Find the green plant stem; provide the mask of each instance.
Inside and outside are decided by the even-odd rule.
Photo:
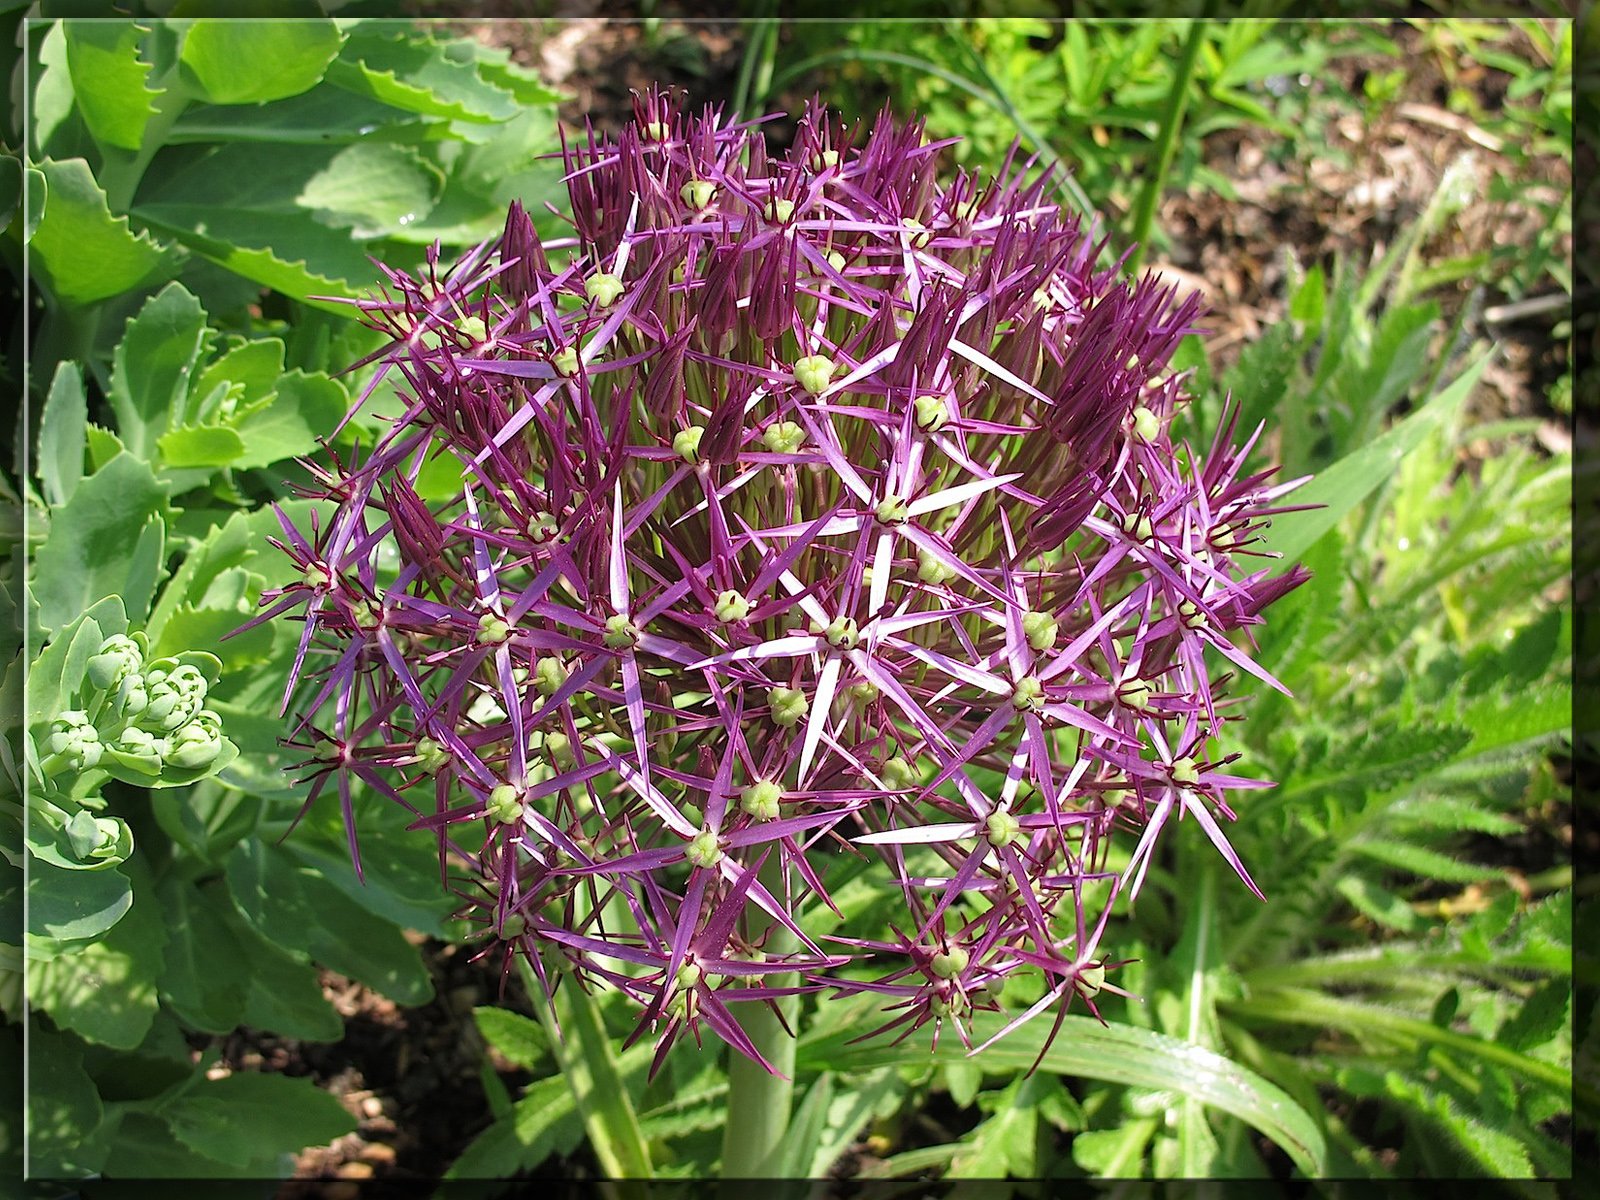
[[[557,989],[553,1007],[544,1003],[544,990],[526,959],[518,955],[517,966],[535,1010],[548,1035],[562,1077],[567,1081],[601,1170],[611,1179],[647,1179],[654,1175],[636,1113],[611,1048],[610,1039],[592,998],[570,977]]]
[[[799,1008],[797,995],[773,1001],[782,1014],[783,1021],[766,1005],[745,1004],[742,1025],[755,1047],[778,1074],[774,1074],[735,1051],[729,1054],[729,1114],[725,1128],[721,1176],[726,1179],[776,1178],[784,1150],[793,1101],[795,1050],[794,1028]],[[769,956],[782,956],[798,948],[797,940],[784,926],[768,917],[763,928],[750,929],[753,941],[766,932],[764,951]],[[782,894],[778,863],[769,859],[760,876],[762,886],[775,895]],[[770,987],[794,986],[796,974],[768,975]]]
[[[1208,22],[1192,19],[1175,73],[1158,137],[1156,168],[1147,174],[1137,203],[1131,237],[1134,247],[1129,264],[1129,274],[1136,276],[1142,264],[1155,213],[1165,189],[1166,179],[1176,152],[1199,50],[1208,30]]]

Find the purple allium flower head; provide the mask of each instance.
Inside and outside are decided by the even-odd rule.
[[[938,149],[918,124],[850,130],[813,105],[785,157],[770,157],[756,124],[686,116],[653,92],[615,142],[588,135],[566,150],[573,237],[544,241],[516,205],[501,236],[443,272],[434,253],[422,279],[390,271],[385,293],[360,307],[394,341],[380,356],[404,405],[360,460],[321,471],[328,516],[306,536],[285,521],[282,545],[302,579],[265,599],[265,617],[296,614],[305,626],[290,688],[319,789],[336,777],[356,861],[352,777],[411,809],[492,944],[526,957],[549,988],[557,966],[618,987],[640,1003],[639,1036],[712,1033],[757,1059],[732,1005],[815,988],[896,996],[887,1028],[955,1023],[999,1001],[1006,975],[1027,965],[1045,973],[1047,995],[1006,1027],[1110,987],[1099,945],[1118,889],[1137,894],[1159,839],[1189,818],[1253,890],[1223,830],[1232,793],[1266,784],[1228,773],[1208,749],[1231,719],[1213,665],[1275,683],[1230,636],[1306,575],[1250,568],[1261,530],[1290,485],[1245,473],[1231,415],[1204,456],[1171,442],[1170,420],[1186,394],[1166,364],[1198,312],[1148,275],[1132,286],[1097,263],[1101,246],[1009,158],[997,179],[938,181]],[[807,932],[840,869],[866,860],[905,901],[892,943]],[[423,500],[423,471],[460,471],[450,500]],[[769,955],[765,930],[782,926],[801,948]],[[1106,866],[1117,839],[1132,848],[1121,876]]]

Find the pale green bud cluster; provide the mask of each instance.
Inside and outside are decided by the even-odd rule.
[[[605,273],[597,273],[588,278],[584,284],[586,296],[600,309],[610,308],[625,292],[625,285],[619,277]]]
[[[623,614],[614,614],[606,619],[603,641],[608,648],[620,650],[631,648],[639,640],[639,629]]]
[[[778,785],[769,781],[761,781],[747,787],[742,791],[740,806],[745,813],[760,821],[770,821],[778,816],[782,792]]]
[[[705,432],[702,426],[690,426],[676,433],[672,442],[672,450],[685,462],[692,465],[699,463],[699,447]]]
[[[1017,682],[1014,686],[1011,698],[1012,706],[1020,711],[1037,710],[1044,706],[1045,700],[1044,685],[1037,676],[1027,676]]]
[[[717,189],[715,184],[707,180],[691,179],[680,189],[680,197],[687,206],[698,212],[703,211],[711,205],[716,195]]]
[[[1059,623],[1053,615],[1040,611],[1028,611],[1022,618],[1023,631],[1030,647],[1036,651],[1047,651],[1055,646],[1059,629]]]
[[[957,572],[938,557],[929,551],[919,549],[917,553],[918,565],[917,578],[927,584],[937,586],[945,583],[956,576]]]
[[[798,689],[779,686],[768,688],[767,696],[773,721],[781,727],[792,727],[798,724],[805,716],[808,709],[808,702],[803,692]]]
[[[479,617],[477,639],[481,645],[499,645],[510,637],[511,627],[502,617],[494,613],[485,613]]]
[[[930,969],[937,978],[948,980],[959,977],[971,962],[969,952],[959,945],[952,945],[948,949],[937,952],[931,957]]]
[[[718,620],[724,623],[736,623],[744,620],[751,610],[752,604],[743,594],[730,589],[720,593],[716,599],[713,611]]]
[[[695,868],[708,869],[717,865],[725,857],[718,837],[714,830],[707,828],[702,830],[690,841],[685,853],[686,860]]]
[[[942,398],[931,395],[921,395],[912,402],[915,412],[915,422],[918,428],[929,433],[939,432],[948,424],[950,417],[948,406]]]
[[[762,435],[762,442],[770,452],[784,454],[794,454],[805,441],[805,431],[799,424],[789,421],[782,421],[771,424],[764,429]]]
[[[889,496],[878,503],[875,509],[875,517],[881,524],[892,525],[905,524],[909,519],[909,510],[907,502],[899,496]]]
[[[832,359],[824,355],[812,355],[799,358],[791,368],[794,380],[810,395],[817,396],[826,389],[836,371],[836,364]]]

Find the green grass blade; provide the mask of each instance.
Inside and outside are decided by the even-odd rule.
[[[1067,1015],[1040,1068],[1058,1074],[1158,1090],[1175,1090],[1241,1119],[1280,1145],[1307,1176],[1320,1175],[1325,1165],[1325,1144],[1319,1125],[1282,1090],[1253,1072],[1211,1051],[1152,1031],[1126,1026],[1106,1026],[1087,1016]],[[860,1028],[849,1026],[821,1037],[802,1038],[797,1055],[802,1069],[859,1070],[882,1066],[929,1062],[930,1053],[924,1042],[849,1044]],[[1043,1017],[983,1051],[985,1066],[1027,1070],[1038,1057],[1046,1030]],[[974,1044],[982,1044],[1004,1025],[1000,1015],[984,1013],[970,1021]],[[945,1036],[930,1056],[935,1063],[963,1061],[967,1053],[953,1037]]]
[[[1267,549],[1282,555],[1277,569],[1281,571],[1293,565],[1316,541],[1393,475],[1400,462],[1432,431],[1449,418],[1473,390],[1493,356],[1487,353],[1423,406],[1369,444],[1339,460],[1289,497],[1292,504],[1313,504],[1323,506],[1311,510],[1288,513],[1276,518],[1267,537]]]

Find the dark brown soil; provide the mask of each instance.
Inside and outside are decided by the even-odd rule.
[[[1476,146],[1484,179],[1501,165],[1474,128],[1445,110],[1438,66],[1417,51],[1402,102],[1378,129],[1332,127],[1346,142],[1342,155],[1298,167],[1274,164],[1262,139],[1251,131],[1218,133],[1205,142],[1206,164],[1231,179],[1239,197],[1231,202],[1209,192],[1169,196],[1159,217],[1173,239],[1167,254],[1149,264],[1203,292],[1211,308],[1212,348],[1227,359],[1283,315],[1286,251],[1306,267],[1342,255],[1362,269],[1374,262],[1426,205],[1447,165]],[[325,974],[324,989],[346,1019],[346,1038],[335,1045],[309,1045],[241,1031],[223,1041],[223,1065],[230,1070],[264,1069],[311,1076],[341,1099],[362,1124],[355,1134],[300,1156],[297,1178],[324,1180],[316,1195],[357,1196],[363,1180],[434,1181],[492,1118],[481,1078],[487,1052],[470,1016],[475,1006],[497,1002],[502,982],[497,962],[469,962],[469,951],[429,942],[424,948],[438,992],[432,1003],[408,1011],[341,977]],[[572,97],[560,109],[567,127],[612,131],[631,116],[631,92],[663,82],[685,89],[693,106],[730,101],[748,28],[738,22],[662,20],[655,22],[605,20],[612,5],[579,0],[556,5],[560,22],[521,20],[473,23],[463,3],[457,30],[501,45]],[[1566,345],[1550,336],[1557,313],[1501,327],[1505,355],[1489,375],[1488,412],[1546,417],[1543,438],[1551,450],[1571,445],[1566,422],[1548,407],[1548,385],[1566,369]],[[1473,211],[1440,236],[1436,252],[1456,255],[1527,235],[1531,214],[1512,205]],[[854,1147],[841,1170],[858,1169],[897,1149],[878,1137]],[[1342,60],[1342,85],[1359,87],[1359,72],[1393,64]],[[1505,79],[1485,70],[1471,84],[1490,105]],[[501,1060],[490,1063],[514,1096],[526,1079]],[[1447,309],[1467,302],[1471,288],[1465,284],[1441,298]],[[1551,187],[1570,182],[1564,163],[1551,162]],[[1514,865],[1529,873],[1540,868],[1521,847]],[[969,1118],[958,1112],[920,1116],[958,1122]],[[1413,44],[1417,36],[1400,28],[1394,35]],[[906,1145],[920,1144],[909,1129]]]

